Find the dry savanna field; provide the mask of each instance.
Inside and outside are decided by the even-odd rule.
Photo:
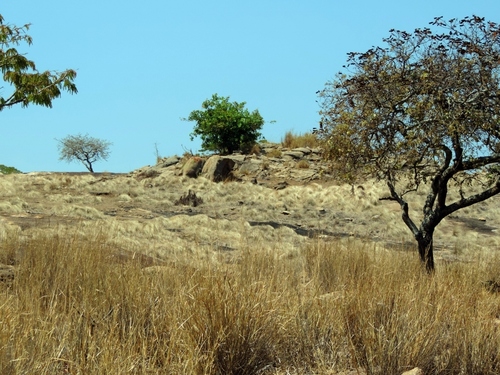
[[[500,224],[498,198],[470,207],[443,221],[435,232],[437,274],[430,276],[421,270],[412,237],[402,221],[398,204],[381,198],[389,194],[384,184],[370,181],[352,187],[325,180],[289,184],[282,190],[246,180],[219,183],[181,176],[174,165],[149,178],[136,174],[98,174],[32,173],[0,176],[0,259],[2,280],[0,284],[0,374],[401,374],[417,367],[425,374],[500,374],[500,292],[499,232]],[[413,217],[417,218],[424,196],[422,192],[407,196]],[[191,192],[203,201],[197,206],[178,204],[179,198]]]

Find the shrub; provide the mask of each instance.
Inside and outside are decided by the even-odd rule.
[[[196,193],[189,190],[187,194],[182,195],[174,204],[177,205],[182,205],[196,207],[203,203],[203,199],[197,196]]]
[[[2,164],[0,164],[0,174],[8,174],[19,173],[23,173],[17,169],[13,167],[9,167]]]
[[[261,135],[259,131],[265,122],[257,110],[250,112],[245,108],[245,102],[240,103],[236,102],[229,102],[229,97],[220,97],[215,93],[211,99],[204,101],[202,105],[203,110],[196,110],[192,111],[186,121],[193,121],[197,122],[191,134],[191,140],[196,136],[200,136],[202,140],[202,151],[212,151],[224,154],[230,154],[236,150],[247,152],[251,149]]]
[[[297,168],[304,169],[308,169],[309,167],[309,163],[305,160],[301,160],[296,164]]]

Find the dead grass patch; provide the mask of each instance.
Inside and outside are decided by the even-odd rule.
[[[319,142],[315,134],[309,133],[299,134],[295,134],[291,131],[287,131],[281,141],[283,147],[290,148],[290,149],[302,147],[307,147],[314,148],[319,147]]]
[[[321,374],[360,369],[373,374],[398,374],[416,366],[431,374],[470,373],[496,373],[500,365],[500,337],[495,320],[499,315],[500,296],[486,291],[483,284],[485,276],[500,272],[499,257],[477,258],[474,262],[443,265],[433,278],[421,272],[416,256],[403,252],[390,252],[357,241],[313,242],[291,256],[281,257],[281,252],[262,250],[257,242],[243,250],[237,263],[190,261],[187,253],[183,259],[156,267],[154,272],[145,272],[133,257],[116,262],[113,255],[117,250],[108,237],[108,232],[94,227],[81,227],[79,232],[37,236],[23,239],[12,236],[3,239],[0,245],[0,259],[6,259],[4,252],[15,253],[15,278],[11,287],[0,285],[0,318],[2,325],[0,336],[0,372],[7,375],[20,373],[151,374],[177,373],[204,374],[304,373]]]

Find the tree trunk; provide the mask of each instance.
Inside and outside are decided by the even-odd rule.
[[[435,268],[434,266],[433,247],[433,234],[431,233],[429,234],[427,233],[417,237],[418,246],[418,250],[420,258],[421,263],[425,266],[427,273],[433,273]]]

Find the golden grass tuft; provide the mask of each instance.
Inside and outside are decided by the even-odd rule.
[[[291,131],[287,131],[281,141],[283,147],[290,148],[308,147],[312,148],[319,147],[319,142],[315,134],[309,133],[299,134],[295,134]]]
[[[297,162],[296,167],[300,169],[308,169],[309,167],[309,162],[305,160],[299,160],[301,161]]]
[[[78,373],[91,374],[283,374],[288,373],[333,374],[349,370],[363,370],[371,374],[398,374],[417,366],[429,374],[494,374],[500,367],[500,328],[496,322],[500,313],[500,296],[486,291],[483,284],[486,278],[500,273],[499,257],[476,258],[474,262],[443,265],[438,273],[431,277],[421,270],[414,253],[383,250],[361,241],[310,242],[299,251],[284,257],[282,251],[264,250],[256,244],[244,248],[236,262],[202,262],[185,256],[151,268],[144,268],[132,257],[128,259],[116,257],[118,250],[104,232],[93,226],[70,233],[33,236],[29,238],[10,235],[0,242],[0,259],[15,258],[15,278],[12,285],[0,284],[0,373],[5,375],[25,373],[50,374]]]

